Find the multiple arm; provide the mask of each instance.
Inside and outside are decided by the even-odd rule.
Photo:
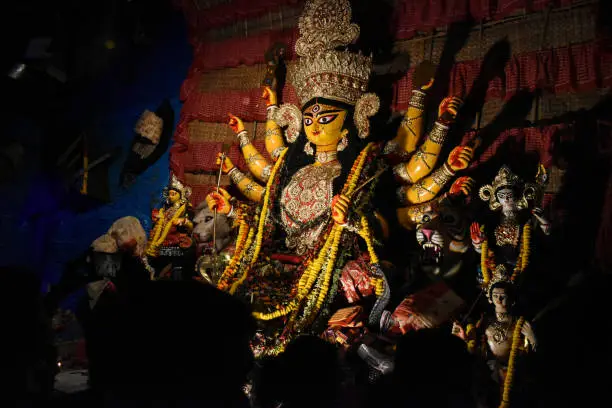
[[[263,156],[251,142],[245,129],[242,121],[237,117],[230,114],[229,124],[233,131],[236,133],[242,153],[246,161],[249,172],[255,176],[259,180],[263,182],[267,182],[272,166]]]
[[[266,149],[271,158],[275,161],[277,160],[282,150],[286,149],[281,127],[273,120],[274,112],[278,109],[277,102],[277,98],[276,93],[266,86],[262,96],[267,104],[267,113],[266,130],[264,138],[265,146]]]
[[[230,114],[229,125],[236,134],[250,174],[246,174],[239,170],[228,157],[223,157],[223,164],[221,153],[217,159],[217,164],[222,166],[223,173],[228,174],[231,180],[242,194],[252,202],[260,203],[266,190],[258,181],[264,183],[268,181],[273,164],[266,159],[251,142],[243,123],[238,117]],[[268,117],[266,124],[265,146],[271,158],[276,161],[281,153],[286,147],[281,129],[272,118],[277,107],[276,94],[270,89],[265,87],[263,97],[268,107]],[[207,199],[212,210],[216,207],[219,212],[229,214],[232,208],[228,201],[231,197],[212,192]],[[251,174],[258,180],[254,180]]]
[[[403,184],[397,191],[399,201],[403,205],[409,206],[397,209],[397,215],[401,224],[408,229],[415,225],[414,221],[422,210],[421,205],[435,199],[442,189],[455,175],[457,171],[467,168],[473,156],[473,148],[465,146],[457,147],[452,151],[444,164],[435,170],[439,156],[448,133],[449,127],[456,117],[461,101],[457,98],[452,97],[444,99],[440,105],[438,113],[438,119],[421,145],[417,148],[423,129],[423,114],[425,93],[422,88],[413,92],[409,108],[396,137],[384,148],[387,154],[398,154],[401,158],[413,153],[408,161],[397,164],[393,169],[396,179]]]
[[[422,90],[413,90],[411,99],[409,105],[408,110],[404,116],[395,138],[386,144],[385,149],[385,154],[396,154],[401,157],[407,157],[416,150],[417,143],[419,143],[423,133],[424,119],[424,111],[425,107],[424,103],[426,95]]]

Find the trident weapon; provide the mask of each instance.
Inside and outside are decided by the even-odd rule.
[[[217,259],[216,236],[217,214],[217,207],[215,206],[213,214],[213,240],[212,251],[214,259],[213,263],[213,267],[214,275],[217,276]],[[222,173],[223,163],[226,157],[226,153],[222,151],[220,158],[220,164],[219,169],[216,186],[216,193],[218,194],[219,192]]]

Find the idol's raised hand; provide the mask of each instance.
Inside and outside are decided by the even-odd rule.
[[[228,113],[229,119],[228,123],[231,129],[237,134],[245,130],[244,124],[241,119],[234,115],[230,113]]]
[[[223,153],[218,153],[217,156],[216,160],[216,164],[217,166],[221,166],[222,172],[225,174],[229,173],[235,167],[232,161],[226,156],[228,155],[223,155]],[[223,157],[223,162],[221,162],[221,161]]]
[[[226,215],[230,213],[231,209],[231,205],[230,200],[232,198],[230,194],[223,188],[219,188],[219,192],[213,192],[209,193],[206,197],[206,202],[210,210],[213,211],[217,210],[218,213]]]
[[[262,96],[265,102],[267,107],[275,105],[277,105],[277,94],[271,88],[266,86],[263,91]]]

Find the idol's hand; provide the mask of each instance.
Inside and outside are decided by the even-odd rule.
[[[420,87],[421,92],[422,91],[426,91],[430,89],[433,86],[434,82],[434,78],[430,78],[428,82],[424,85]]]
[[[346,224],[347,220],[347,216],[349,205],[349,200],[347,196],[341,195],[336,195],[333,199],[331,204],[332,208],[332,218],[336,223],[341,225]]]
[[[534,217],[542,224],[544,225],[548,225],[550,223],[543,216],[544,212],[543,209],[539,207],[535,207],[531,212]]]
[[[230,113],[228,113],[229,119],[228,123],[232,130],[237,134],[245,130],[244,124],[243,123],[241,119],[235,116]]]
[[[471,178],[466,176],[462,176],[457,179],[452,185],[448,193],[453,196],[457,196],[461,194],[465,195],[466,197],[470,195],[475,181]]]
[[[453,149],[449,155],[447,162],[448,166],[454,171],[458,171],[466,169],[471,161],[473,157],[473,149],[469,147],[465,146],[458,146]]]
[[[537,346],[537,340],[535,336],[534,330],[529,322],[525,321],[522,327],[521,332],[523,334],[534,350]]]
[[[442,100],[439,106],[439,110],[438,114],[439,120],[446,124],[453,122],[456,118],[458,111],[462,104],[462,100],[457,97],[447,97]]]
[[[231,206],[230,202],[231,196],[227,191],[222,188],[219,188],[219,192],[213,192],[207,195],[206,202],[210,210],[213,211],[216,209],[219,214],[223,214],[225,215],[229,214],[231,210]]]
[[[222,170],[223,173],[226,174],[230,172],[235,167],[231,160],[226,155],[223,160],[223,164],[221,161],[223,154],[218,152],[216,160],[216,164],[217,166],[221,166]]]
[[[413,84],[415,88],[423,91],[427,91],[433,86],[434,82],[434,78],[436,67],[429,61],[422,61],[415,69],[413,75]]]
[[[473,222],[470,227],[470,232],[472,243],[476,246],[480,246],[485,239],[484,228],[484,226],[482,226],[477,222]]]
[[[271,88],[266,86],[263,91],[262,98],[263,98],[265,102],[267,107],[275,105],[277,105],[277,94]]]
[[[187,219],[185,218],[178,218],[173,221],[173,225],[178,226],[182,226],[186,225],[187,221]]]
[[[549,235],[551,227],[550,223],[543,215],[544,212],[542,208],[538,207],[535,207],[531,212],[533,216],[537,219],[540,225],[541,230],[543,231],[545,235]]]
[[[456,336],[465,341],[466,341],[467,337],[466,333],[462,326],[457,322],[453,322],[453,325],[450,333]]]

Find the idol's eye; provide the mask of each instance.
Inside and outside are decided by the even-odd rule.
[[[310,118],[304,118],[304,125],[306,126],[310,126],[313,122],[314,121]]]
[[[337,116],[338,115],[328,115],[318,118],[318,123],[323,124],[327,124],[332,122]]]
[[[205,222],[210,222],[213,218],[214,217],[208,216],[205,217]]]
[[[430,221],[431,221],[431,217],[428,215],[423,215],[422,219],[421,220],[422,223],[426,223]]]

